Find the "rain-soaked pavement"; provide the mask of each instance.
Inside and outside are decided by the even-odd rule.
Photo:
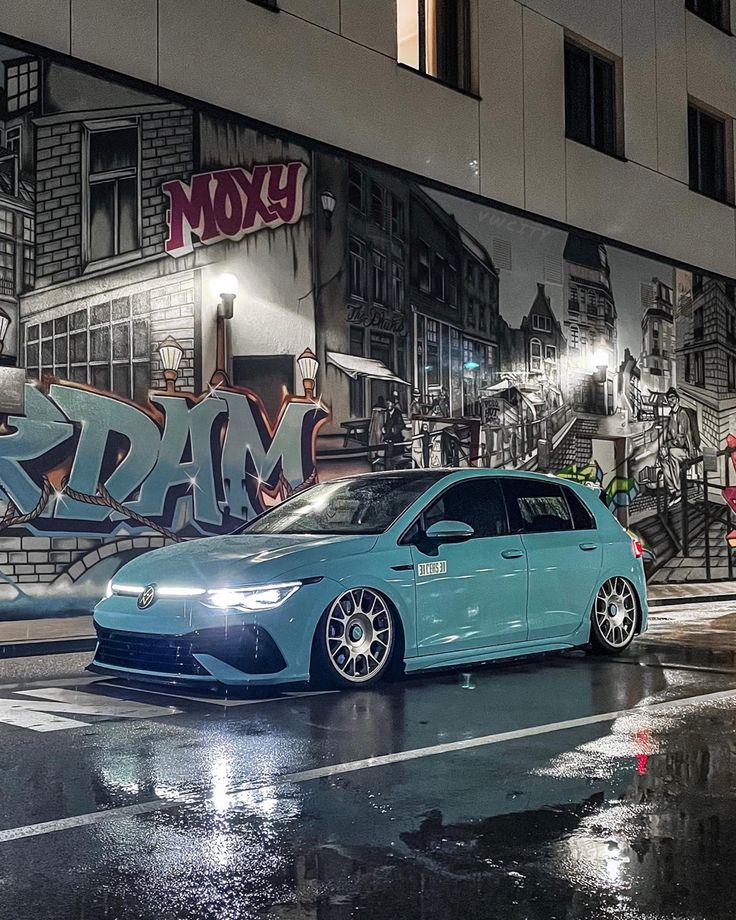
[[[147,920],[233,920],[250,917],[401,920],[445,918],[688,920],[736,917],[736,604],[669,609],[654,614],[650,633],[619,660],[572,654],[405,679],[375,691],[225,700],[165,696],[93,679],[83,671],[87,656],[77,655],[0,662],[0,920],[139,918]]]

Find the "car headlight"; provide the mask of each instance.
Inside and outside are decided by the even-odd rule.
[[[293,595],[301,586],[301,581],[282,584],[264,585],[249,587],[225,588],[208,591],[203,603],[210,607],[220,609],[229,609],[233,608],[251,612],[277,608]]]

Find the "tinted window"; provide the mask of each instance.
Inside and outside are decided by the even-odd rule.
[[[446,474],[442,472],[423,472],[416,475],[402,475],[368,476],[328,482],[299,493],[256,519],[242,531],[251,534],[378,534],[383,532],[427,489]]]
[[[571,515],[560,485],[551,480],[547,482],[542,481],[509,479],[504,481],[503,486],[507,501],[510,528],[512,533],[555,532],[573,530],[573,525]]]
[[[502,535],[508,533],[506,513],[501,488],[498,481],[490,478],[457,483],[440,496],[424,513],[424,528],[439,521],[448,520],[459,521],[472,526],[476,537],[486,537]]]
[[[595,529],[596,525],[594,517],[581,498],[570,489],[563,488],[563,492],[567,501],[572,517],[574,529],[579,530]]]

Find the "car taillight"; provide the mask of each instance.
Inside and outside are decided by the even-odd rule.
[[[643,557],[644,553],[644,548],[642,542],[637,538],[633,538],[631,541],[632,551],[635,558],[639,559]]]

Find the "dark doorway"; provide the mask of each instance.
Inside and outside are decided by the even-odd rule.
[[[233,356],[233,385],[249,388],[260,397],[272,419],[279,412],[285,388],[289,393],[294,393],[294,355],[269,355],[267,356]]]

